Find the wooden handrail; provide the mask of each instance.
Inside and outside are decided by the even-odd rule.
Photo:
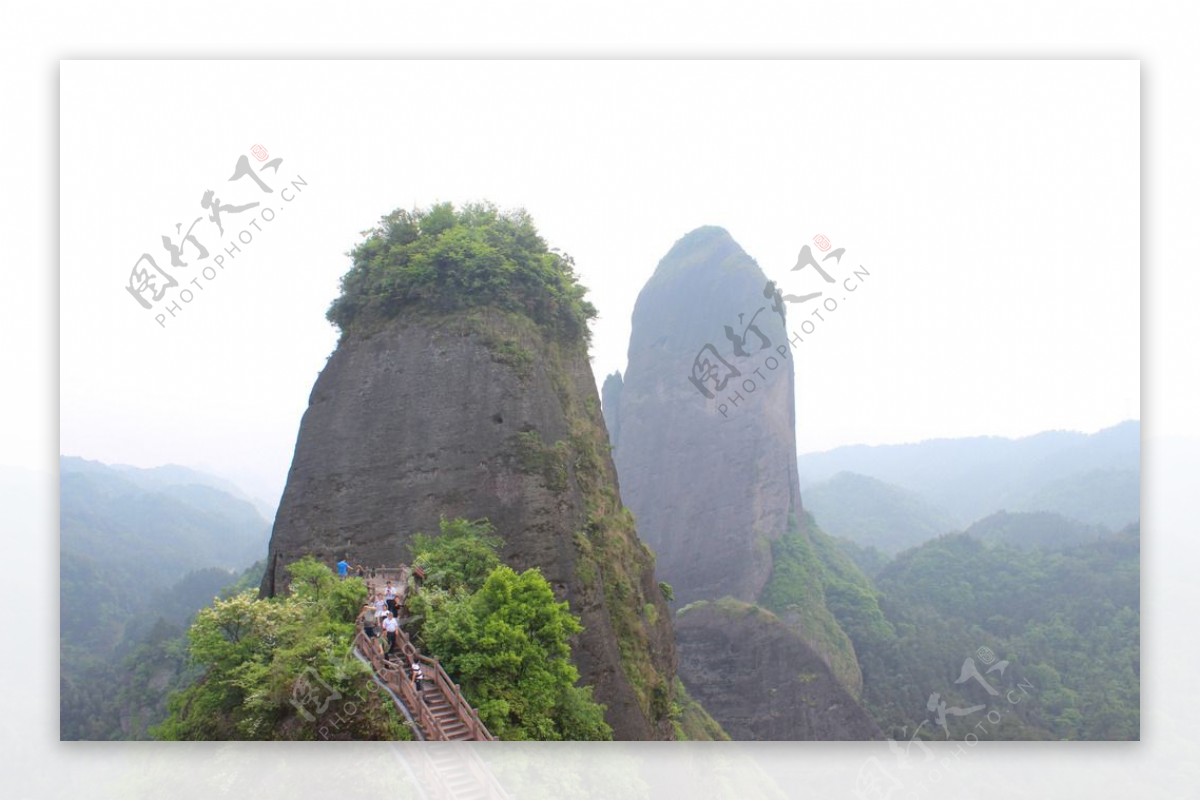
[[[450,704],[458,720],[466,727],[471,739],[488,741],[495,740],[478,716],[478,711],[467,702],[460,687],[453,681],[437,659],[420,654],[402,628],[397,630],[397,643],[404,662],[398,667],[389,661],[363,629],[363,614],[357,616],[355,642],[366,655],[372,667],[381,680],[401,698],[430,740],[449,740],[448,736],[441,724],[428,708],[421,694],[417,692],[405,669],[414,663],[426,666],[425,681],[432,680]]]
[[[459,685],[453,682],[438,660],[422,656],[421,661],[430,666],[435,682],[442,691],[445,697],[450,700],[458,717],[469,729],[472,739],[495,739],[488,733],[484,736],[486,729],[478,718],[478,712],[466,700]]]
[[[374,670],[384,683],[398,695],[409,709],[410,714],[414,713],[418,723],[425,732],[428,739],[443,740],[447,738],[439,723],[417,692],[405,672],[403,666],[397,666],[390,663],[360,628],[355,639],[361,650],[366,652]]]

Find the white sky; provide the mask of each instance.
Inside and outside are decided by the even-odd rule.
[[[946,62],[140,62],[65,62],[61,68],[60,448],[63,453],[146,466],[170,462],[206,467],[276,502],[309,392],[337,337],[323,316],[360,233],[392,208],[481,199],[528,208],[548,242],[571,253],[601,317],[594,327],[593,368],[598,379],[625,366],[630,317],[637,294],[673,241],[700,224],[723,225],[771,277],[783,278],[801,246],[822,232],[872,274],[798,351],[798,441],[801,452],[860,442],[879,443],[982,434],[1018,436],[1056,427],[1092,431],[1139,415],[1139,66],[1136,61]],[[200,196],[210,188],[227,204],[264,198],[250,182],[226,183],[237,159],[257,142],[283,160],[277,176],[262,174],[275,188],[300,175],[308,184],[267,223],[165,330],[122,289],[130,269],[144,251],[171,270],[159,238],[201,215]],[[215,255],[219,240],[207,219],[194,229]],[[226,243],[246,225],[226,214]]]

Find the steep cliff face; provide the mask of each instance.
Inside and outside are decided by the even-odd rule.
[[[684,685],[736,739],[819,739],[831,731],[847,737],[865,714],[855,701],[863,682],[852,642],[825,601],[824,578],[830,576],[805,527],[796,471],[794,374],[782,303],[757,265],[723,229],[705,226],[682,237],[662,260],[635,305],[627,372],[605,381],[605,410],[624,497],[636,519],[639,533],[657,555],[658,574],[672,585],[678,605],[717,600],[769,607],[748,620],[771,622],[756,627],[754,655],[800,654],[823,663],[822,677],[840,686],[839,697],[824,685],[778,679],[771,664],[741,659],[737,707],[726,689],[709,687],[724,674],[724,657],[707,646],[730,636],[724,631],[703,632],[706,626],[728,626],[730,620],[689,611],[686,636],[677,631]],[[814,703],[844,720],[817,722],[810,712]],[[768,717],[745,711],[772,710]]]
[[[673,585],[677,603],[728,596],[754,602],[771,576],[771,543],[781,538],[800,506],[795,444],[793,371],[783,319],[763,292],[768,279],[723,228],[703,227],[678,240],[639,295],[634,311],[628,366],[610,430],[619,432],[613,447],[625,501],[636,517],[640,537],[656,552],[659,575]]]
[[[728,599],[701,603],[681,611],[675,624],[680,652],[679,676],[701,704],[735,740],[883,740],[882,731],[830,671],[824,660],[802,640],[796,631],[765,609]]]
[[[310,553],[331,563],[344,556],[354,563],[388,566],[409,559],[407,546],[415,532],[437,533],[439,517],[489,518],[505,541],[503,560],[519,569],[536,566],[584,623],[573,653],[583,683],[595,686],[595,698],[608,706],[607,719],[619,739],[671,738],[669,715],[676,662],[669,614],[655,578],[652,554],[639,542],[631,517],[622,505],[585,343],[562,344],[519,314],[479,308],[450,315],[414,312],[344,336],[313,388],[273,531],[263,593],[284,592],[282,570],[291,561]]]

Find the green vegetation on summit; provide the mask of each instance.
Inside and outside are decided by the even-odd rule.
[[[587,290],[577,282],[571,256],[549,248],[525,210],[501,211],[491,203],[470,203],[457,209],[450,203],[439,203],[426,209],[396,210],[383,217],[375,228],[363,233],[365,239],[350,252],[354,265],[341,279],[341,294],[330,306],[326,317],[344,332],[396,317],[411,309],[450,312],[486,306],[524,314],[556,337],[585,341],[589,338],[588,321],[596,316],[596,308],[584,298]]]

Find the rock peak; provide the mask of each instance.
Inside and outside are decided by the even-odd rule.
[[[393,565],[407,561],[415,532],[436,533],[441,518],[489,519],[504,542],[502,561],[519,571],[536,566],[584,625],[573,654],[583,684],[592,684],[617,739],[671,739],[669,713],[676,659],[669,613],[649,554],[639,541],[631,518],[622,507],[586,349],[578,342],[564,344],[523,315],[478,307],[469,312],[391,319],[369,336],[344,337],[317,380],[301,424],[292,465],[273,531],[263,595],[284,591],[284,566],[307,553],[331,562],[345,554],[362,564]]]
[[[640,536],[657,552],[660,577],[674,585],[677,603],[726,596],[754,603],[771,572],[771,542],[781,537],[800,508],[795,462],[794,378],[783,320],[765,304],[766,276],[723,227],[706,226],[693,230],[675,243],[639,296],[634,310],[628,365],[618,394],[615,382],[609,393],[618,408],[606,411],[616,461],[626,502],[637,518]],[[692,380],[694,365],[714,352],[739,372],[737,382],[753,379],[753,389],[742,383],[702,387]],[[741,336],[750,323],[763,335],[749,334],[743,357],[733,354],[726,330]],[[752,372],[769,355],[773,369],[763,366],[764,381]],[[732,407],[725,397],[741,391],[741,399]]]

